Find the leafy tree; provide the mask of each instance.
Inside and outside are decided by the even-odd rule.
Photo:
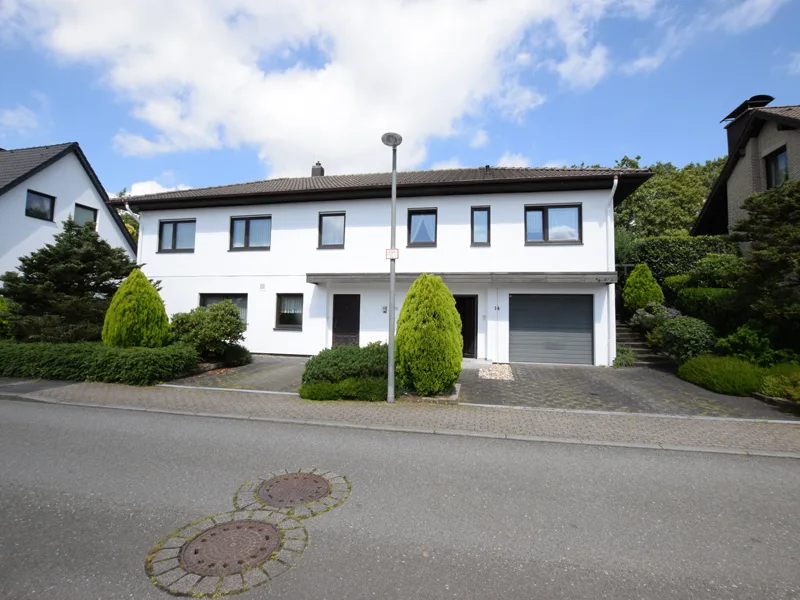
[[[19,341],[39,341],[68,342],[85,340],[92,341],[100,339],[105,314],[111,298],[127,275],[137,266],[121,248],[113,248],[95,232],[91,224],[82,227],[73,220],[67,219],[62,232],[56,235],[53,243],[49,244],[25,257],[21,257],[18,271],[10,271],[0,276],[3,286],[3,294],[9,305],[9,324],[13,336]]]
[[[650,301],[661,305],[664,301],[664,296],[661,288],[653,276],[647,264],[642,263],[637,265],[631,273],[626,282],[624,287],[622,296],[625,309],[632,313],[647,306]]]
[[[108,346],[121,347],[139,347],[158,348],[169,343],[170,333],[169,321],[166,314],[163,302],[156,289],[137,267],[122,284],[114,295],[105,317],[102,333],[103,342]]]
[[[10,329],[8,319],[8,306],[6,300],[0,295],[0,340],[6,339],[10,337]]]
[[[657,162],[649,167],[654,173],[653,177],[627,198],[616,208],[616,217],[617,225],[629,230],[637,237],[672,235],[686,235],[694,223],[718,176],[725,161],[725,156],[702,163],[691,163],[680,169],[671,163]],[[631,158],[626,156],[615,164],[619,168],[639,168],[639,157]]]
[[[636,240],[631,231],[627,229],[617,227],[615,230],[615,260],[616,264],[631,264],[635,263],[637,259],[636,244]]]
[[[461,321],[453,296],[440,277],[423,273],[411,286],[399,314],[396,339],[396,369],[399,386],[407,388],[412,388],[422,395],[432,395],[449,391],[456,382],[461,372],[463,342],[461,332]]]
[[[738,242],[750,242],[749,252],[746,256],[739,292],[744,303],[754,311],[760,324],[770,336],[775,347],[788,347],[800,351],[800,181],[789,180],[779,187],[750,197],[742,204],[749,216],[734,226],[734,237]]]

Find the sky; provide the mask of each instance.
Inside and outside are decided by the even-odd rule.
[[[0,147],[8,149],[78,141],[109,194],[125,188],[136,194],[291,176],[307,176],[319,160],[329,175],[390,170],[391,151],[380,143],[381,134],[392,130],[404,136],[397,160],[401,170],[487,165],[508,166],[612,165],[624,155],[641,155],[643,165],[667,160],[679,165],[716,158],[726,152],[725,132],[719,121],[742,101],[758,93],[775,96],[774,105],[800,104],[800,0],[246,0],[0,0]]]

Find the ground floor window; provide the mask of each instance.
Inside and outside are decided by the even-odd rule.
[[[303,294],[277,294],[276,319],[276,329],[286,329],[301,330],[303,319]]]
[[[230,300],[239,310],[240,316],[245,323],[247,322],[247,294],[200,294],[200,306],[207,307],[225,300]]]

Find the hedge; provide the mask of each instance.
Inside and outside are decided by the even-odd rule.
[[[0,376],[57,380],[94,381],[140,385],[148,385],[177,378],[196,366],[199,358],[195,350],[186,344],[175,344],[160,348],[118,348],[90,342],[69,343],[65,344],[0,342]]]
[[[726,238],[722,236],[690,236],[683,237],[662,236],[641,239],[637,241],[636,250],[636,262],[647,264],[658,282],[663,282],[667,277],[689,273],[698,261],[709,254],[724,254],[739,255],[738,247]]]
[[[384,401],[387,396],[387,379],[378,377],[363,377],[359,378],[348,378],[336,382],[324,381],[318,381],[303,383],[299,390],[300,397],[305,399],[322,401],[331,400],[351,400]]]
[[[765,376],[765,370],[758,366],[737,358],[706,355],[693,358],[689,360],[679,368],[678,373],[680,378],[715,392],[723,394],[738,396],[748,396],[760,390]]]
[[[727,333],[734,330],[739,323],[739,314],[736,308],[736,291],[728,288],[684,288],[677,293],[676,307],[683,313],[703,320],[722,333]]]

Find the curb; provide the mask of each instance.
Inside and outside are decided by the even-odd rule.
[[[722,448],[640,443],[617,442],[572,438],[560,438],[459,430],[381,425],[366,425],[349,422],[253,416],[233,413],[229,414],[146,408],[126,405],[99,405],[87,403],[61,401],[32,395],[25,396],[9,394],[0,392],[0,397],[11,401],[34,402],[86,408],[95,408],[196,417],[310,426],[315,426],[399,433],[426,434],[489,439],[502,439],[511,441],[567,444],[587,446],[657,450],[779,458],[800,459],[800,453],[792,452],[750,450],[731,448]]]

